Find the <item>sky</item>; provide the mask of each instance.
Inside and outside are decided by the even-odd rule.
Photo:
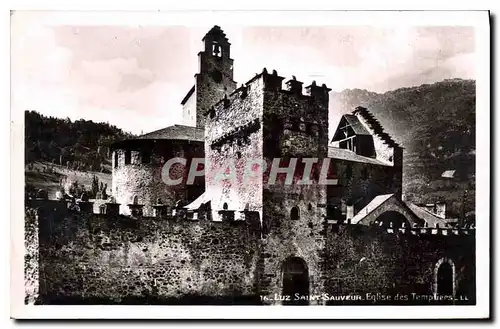
[[[156,26],[152,24],[117,24],[57,22],[44,19],[40,16],[15,13],[11,20],[11,47],[12,111],[35,110],[45,115],[73,119],[84,119],[109,123],[135,134],[144,133],[181,123],[181,100],[194,83],[194,74],[198,72],[198,52],[202,50],[201,38],[213,26]],[[324,83],[335,91],[357,88],[381,92],[454,78],[475,79],[475,46],[474,29],[470,27],[438,26],[397,26],[253,26],[219,24],[231,42],[231,56],[234,60],[234,78],[238,85],[247,81],[265,67],[270,71],[274,69],[287,79],[294,75],[307,86],[314,79],[320,84]]]

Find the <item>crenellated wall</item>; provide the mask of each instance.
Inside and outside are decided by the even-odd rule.
[[[39,303],[60,303],[94,301],[110,303],[131,300],[141,303],[147,300],[189,300],[202,303],[204,299],[233,298],[240,301],[249,296],[255,296],[254,279],[258,237],[245,221],[231,223],[225,222],[177,220],[144,217],[139,220],[128,217],[64,212],[42,211],[38,218],[27,212],[26,225],[33,228],[39,225],[38,236],[36,230],[30,230],[27,240],[29,250],[33,250],[39,235],[39,292]],[[31,282],[37,279],[35,267],[31,266],[26,270]],[[37,295],[34,289],[30,296]],[[32,264],[32,258],[25,258]]]
[[[25,261],[26,303],[55,304],[161,303],[166,304],[262,304],[281,304],[280,300],[263,300],[261,296],[283,295],[284,265],[290,258],[301,258],[307,268],[308,291],[311,296],[328,294],[332,296],[378,294],[393,296],[400,294],[426,296],[432,295],[437,289],[437,270],[442,263],[453,264],[453,290],[456,304],[475,304],[475,230],[413,228],[387,229],[374,226],[328,223],[317,216],[320,210],[299,202],[300,216],[294,220],[285,215],[273,221],[275,227],[265,232],[248,217],[243,220],[217,222],[206,220],[193,221],[186,218],[137,218],[77,212],[66,209],[57,201],[31,200],[26,210],[26,252]],[[347,302],[314,300],[310,304],[342,304]],[[392,300],[389,304],[408,304],[410,301]],[[374,303],[364,298],[355,304]],[[383,304],[388,302],[379,300],[374,304]],[[417,304],[425,301],[412,301]]]

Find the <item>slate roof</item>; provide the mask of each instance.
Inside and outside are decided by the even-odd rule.
[[[366,129],[356,116],[352,114],[346,114],[343,116],[349,124],[353,129],[356,135],[372,135]]]
[[[206,192],[203,193],[203,194],[199,196],[199,197],[189,204],[183,207],[184,208],[190,210],[195,210],[199,209],[202,205],[208,203],[210,200],[211,202],[210,198]]]
[[[353,114],[358,114],[362,116],[368,123],[374,131],[376,135],[377,135],[387,144],[393,147],[402,147],[392,139],[390,135],[385,132],[382,126],[379,121],[375,118],[373,114],[365,108],[360,106],[358,106],[353,112]]]
[[[181,105],[184,105],[189,99],[194,92],[195,91],[195,87],[194,84],[182,100],[181,103]]]
[[[394,195],[395,194],[387,194],[385,195],[381,195],[377,196],[368,204],[362,209],[351,219],[351,223],[355,224],[361,221],[361,220],[372,212]]]
[[[388,164],[376,159],[359,155],[352,151],[347,149],[342,149],[337,147],[329,146],[328,151],[328,157],[334,159],[345,160],[349,161],[365,163],[370,164],[381,165],[390,167],[393,165]]]
[[[145,134],[137,137],[137,139],[164,139],[183,140],[204,141],[204,129],[200,129],[195,127],[182,125],[174,125],[168,127]]]
[[[440,228],[447,227],[446,223],[449,221],[447,220],[439,217],[430,212],[425,209],[418,206],[410,202],[406,201],[404,202],[413,213],[419,218],[425,221],[428,225],[428,227],[436,227],[436,224],[439,224]]]
[[[331,141],[333,142],[336,141],[343,139],[345,137],[339,128],[345,125],[345,122],[351,126],[356,136],[357,135],[371,135],[366,129],[356,116],[352,114],[346,114],[344,115],[343,115],[337,127],[334,135]]]

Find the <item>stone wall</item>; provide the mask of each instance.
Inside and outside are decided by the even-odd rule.
[[[330,166],[332,169],[332,177],[338,178],[338,185],[328,185],[328,199],[327,203],[330,208],[336,207],[345,215],[347,205],[353,205],[354,209],[354,215],[358,212],[377,196],[387,194],[398,194],[401,186],[397,178],[401,172],[397,168],[390,166],[386,166],[335,159],[331,159]]]
[[[217,211],[223,209],[224,204],[227,203],[228,209],[241,211],[245,209],[258,212],[262,216],[262,177],[257,172],[254,178],[245,176],[247,172],[246,168],[254,164],[262,163],[262,145],[263,141],[262,122],[263,85],[262,79],[257,79],[245,87],[238,89],[225,100],[219,102],[207,116],[205,126],[206,124],[205,148],[207,165],[205,169],[206,191],[210,196],[214,219],[218,218]],[[221,180],[217,175],[224,169],[236,179]]]
[[[25,239],[24,275],[25,281],[25,304],[33,304],[37,301],[39,294],[39,241],[38,239],[39,235],[37,214],[35,209],[31,208],[26,208],[25,232],[24,233]]]
[[[363,225],[328,224],[323,219],[321,206],[312,208],[302,200],[295,204],[299,209],[299,219],[293,220],[282,210],[282,216],[273,220],[271,229],[263,233],[249,221],[221,222],[162,219],[145,217],[140,220],[124,216],[86,214],[60,209],[54,212],[55,201],[37,202],[35,211],[29,206],[26,210],[26,248],[25,263],[26,303],[56,304],[87,303],[93,304],[124,303],[202,304],[207,303],[242,304],[280,304],[282,301],[262,301],[261,296],[281,295],[283,291],[283,264],[292,257],[298,257],[306,263],[309,295],[314,296],[326,294],[333,296],[359,295],[364,297],[355,304],[426,304],[429,300],[372,300],[366,298],[366,294],[390,296],[415,294],[421,296],[431,296],[436,290],[437,266],[444,262],[453,263],[456,304],[475,304],[475,230],[435,229],[416,228],[395,230]],[[333,299],[326,304],[344,304],[349,302]],[[280,212],[277,208],[265,209],[267,214]],[[324,300],[316,299],[309,304],[325,304]]]
[[[377,300],[376,304],[429,304],[427,297],[434,294],[436,278],[436,265],[443,259],[450,259],[455,267],[456,304],[475,304],[475,235],[465,235],[464,231],[460,231],[457,235],[445,235],[439,232],[432,234],[430,230],[423,233],[418,230],[403,230],[393,233],[389,233],[376,227],[357,225],[328,225],[324,262],[325,274],[325,292],[337,296],[357,294],[366,297],[367,293],[381,296],[391,296],[392,300]],[[355,304],[373,304],[374,300],[364,300],[355,302]],[[395,300],[397,294],[407,296],[408,300]],[[332,304],[347,304],[351,302],[336,300]],[[421,300],[417,300],[412,294],[420,296]]]
[[[245,222],[229,223],[224,222],[159,220],[155,218],[144,218],[138,221],[128,217],[112,217],[102,215],[46,212],[38,219],[30,213],[26,218],[29,228],[39,224],[39,303],[108,303],[134,301],[140,303],[155,301],[179,303],[184,301],[205,303],[206,299],[229,298],[241,299],[256,295],[254,275],[258,258],[257,237]],[[28,251],[36,248],[37,231],[30,230],[27,237]],[[31,282],[37,279],[31,265],[33,258],[27,257],[27,273]]]
[[[319,87],[315,85],[308,87],[308,94],[302,94],[302,84],[294,78],[288,82],[288,90],[281,89],[283,78],[274,71],[270,74],[263,72],[264,90],[264,156],[267,163],[271,164],[273,159],[280,158],[280,167],[288,167],[293,158],[297,158],[297,166],[293,176],[292,184],[286,184],[286,174],[279,174],[276,181],[269,175],[264,175],[263,218],[263,235],[261,267],[260,288],[262,295],[267,296],[281,295],[284,291],[283,274],[285,264],[292,259],[300,259],[306,265],[309,285],[308,294],[320,294],[323,290],[321,259],[324,247],[323,222],[326,215],[326,186],[318,184],[318,175],[312,174],[308,177],[303,177],[302,158],[317,158],[320,164],[327,155],[328,135],[328,89],[324,86]],[[299,184],[300,179],[310,179],[311,183]]]

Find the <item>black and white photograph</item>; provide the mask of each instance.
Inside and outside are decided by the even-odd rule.
[[[154,309],[158,318],[193,317],[290,318],[311,311],[328,318],[454,317],[461,318],[489,317],[489,222],[489,12],[480,12],[294,12],[103,12],[25,11],[11,11],[11,112],[13,180],[13,209],[10,221],[17,228],[11,238],[18,249],[11,265],[16,294],[12,312],[19,318],[58,317],[131,318],[129,311],[103,311],[125,306],[138,317],[147,317]],[[248,307],[250,313],[232,314],[233,307]],[[212,306],[210,311],[196,312],[201,306]],[[102,310],[83,311],[98,304]]]

